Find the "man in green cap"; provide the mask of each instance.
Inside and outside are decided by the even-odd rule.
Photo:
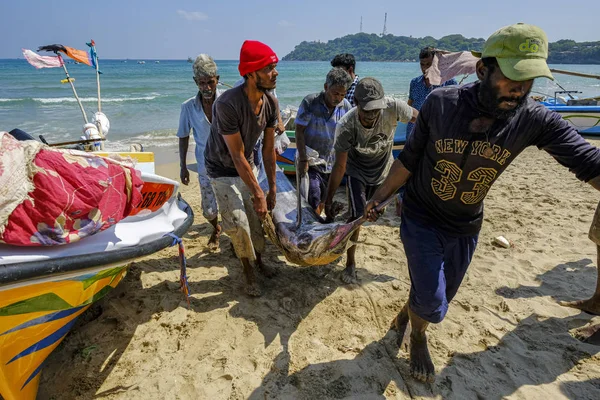
[[[535,78],[542,77],[553,79],[547,64],[548,44],[546,34],[538,27],[525,24],[516,24],[499,29],[486,41],[476,69],[479,82],[459,87],[444,87],[432,91],[421,109],[414,130],[387,177],[366,207],[365,214],[372,222],[378,218],[375,206],[396,192],[401,186],[406,185],[400,231],[410,273],[411,287],[408,301],[393,322],[401,343],[410,320],[410,367],[412,375],[420,381],[434,381],[435,370],[428,351],[426,332],[429,323],[440,323],[446,315],[449,303],[457,292],[473,256],[483,218],[483,201],[491,186],[517,155],[532,144],[546,151],[575,174],[577,178],[600,190],[600,150],[584,140],[572,126],[556,114],[528,97]]]

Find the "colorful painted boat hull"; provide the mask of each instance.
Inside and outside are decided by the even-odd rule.
[[[183,236],[193,222],[193,213],[190,206],[179,196],[174,196],[164,207],[145,216],[133,216],[138,222],[129,222],[125,219],[107,230],[87,239],[92,243],[102,242],[101,235],[109,235],[108,247],[114,247],[114,241],[120,237],[116,232],[122,232],[128,229],[133,232],[147,231],[149,226],[157,226],[156,232],[148,232],[149,239],[134,245],[104,250],[94,247],[94,252],[81,251],[76,255],[60,254],[56,257],[31,257],[31,261],[13,263],[15,257],[29,257],[19,253],[20,249],[6,251],[6,246],[0,248],[0,396],[6,400],[21,399],[26,400],[35,399],[44,360],[61,342],[80,316],[92,304],[111,292],[123,278],[129,265],[134,260],[159,251],[173,244],[173,238],[165,234],[170,232],[179,237]],[[131,226],[127,228],[117,228],[122,222]],[[172,228],[168,224],[164,221],[172,221]],[[153,216],[161,214],[161,219]]]
[[[581,135],[600,136],[600,106],[576,106],[554,105],[545,105],[550,109],[560,114],[562,118],[571,123],[578,131]]]
[[[91,304],[108,294],[124,277],[128,264],[120,263],[116,265],[81,271],[69,275],[46,278],[0,287],[0,372],[0,392],[6,400],[19,399],[35,399],[37,393],[42,366],[45,359],[59,345],[81,314],[87,310]]]

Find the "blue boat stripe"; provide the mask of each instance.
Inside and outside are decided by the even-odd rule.
[[[1,336],[23,329],[27,328],[31,326],[39,325],[44,323],[57,320],[68,316],[80,310],[86,306],[80,306],[73,308],[59,311],[48,314],[31,320],[24,323],[5,332],[0,335]]]
[[[32,373],[26,381],[21,388],[22,391],[28,383],[38,375],[41,371],[42,367],[44,363],[42,362]]]
[[[45,338],[41,340],[37,343],[31,346],[15,356],[5,365],[7,365],[23,357],[40,350],[50,346],[65,336],[77,320],[76,317],[61,328]]]

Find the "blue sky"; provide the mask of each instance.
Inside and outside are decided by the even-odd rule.
[[[100,58],[164,59],[184,59],[202,52],[210,54],[217,59],[238,59],[241,43],[246,39],[260,40],[268,44],[282,57],[303,40],[329,40],[359,31],[361,15],[363,19],[363,31],[369,33],[382,33],[384,13],[388,13],[387,30],[390,34],[416,37],[431,36],[437,38],[450,34],[459,33],[469,37],[486,37],[499,27],[517,22],[525,22],[541,26],[548,34],[550,41],[567,38],[579,41],[600,41],[600,0],[581,0],[577,2],[552,0],[542,1],[520,0],[491,1],[441,0],[417,1],[385,0],[353,1],[301,0],[297,1],[227,0],[200,1],[182,0],[119,0],[90,1],[86,0],[0,0],[0,14],[2,18],[2,33],[0,37],[0,58],[21,58],[21,48],[37,49],[39,45],[57,43],[84,49],[86,41],[92,38],[96,41]]]

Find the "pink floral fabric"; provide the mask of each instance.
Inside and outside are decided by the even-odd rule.
[[[0,242],[22,246],[48,246],[72,243],[110,227],[130,214],[141,200],[141,190],[143,183],[137,170],[114,161],[87,153],[52,149],[45,146],[35,149],[35,155],[26,157],[19,154],[26,154],[30,143],[17,141],[7,133],[0,137],[0,193],[8,193],[8,201],[3,205],[12,209],[9,214],[0,208]],[[15,165],[11,164],[12,169],[20,178],[20,182],[13,182],[14,187],[5,187],[10,178],[3,162],[8,159],[24,163],[20,170],[26,172],[19,175]],[[23,197],[23,188],[27,188]]]

